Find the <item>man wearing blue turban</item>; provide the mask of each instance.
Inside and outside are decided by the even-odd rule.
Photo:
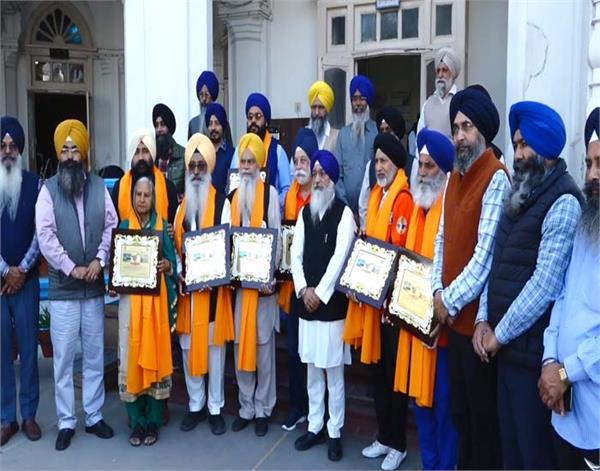
[[[557,112],[540,102],[524,101],[512,105],[509,115],[509,120],[514,150],[514,175],[512,187],[505,201],[503,213],[498,227],[489,280],[482,294],[477,319],[477,328],[473,343],[476,352],[484,361],[497,354],[498,414],[505,469],[555,468],[556,464],[552,450],[552,429],[550,423],[550,411],[540,400],[537,387],[541,365],[556,362],[554,358],[543,358],[543,334],[548,325],[552,307],[562,289],[565,272],[571,256],[576,229],[581,215],[582,194],[567,170],[565,161],[559,157],[566,140],[565,126]]]
[[[225,109],[221,104],[214,102],[207,106],[205,117],[205,122],[207,129],[207,135],[215,147],[216,155],[216,163],[215,168],[212,174],[212,181],[213,185],[218,192],[225,194],[227,183],[227,177],[234,153],[235,149],[232,143],[227,137],[230,133],[230,129]]]
[[[205,116],[207,107],[210,103],[215,102],[218,97],[219,87],[219,83],[217,78],[213,71],[205,70],[200,75],[197,80],[196,87],[196,94],[198,98],[200,109],[200,113],[192,118],[189,122],[188,127],[188,139],[194,134],[198,132],[205,134],[207,134],[207,127],[205,121]]]
[[[362,75],[357,75],[351,80],[349,90],[352,109],[352,122],[341,129],[337,139],[335,155],[338,160],[340,168],[340,177],[336,186],[337,195],[352,209],[353,213],[358,214],[358,201],[366,166],[373,156],[373,143],[377,134],[377,125],[370,117],[370,108],[375,97],[375,91],[373,85],[369,79]]]

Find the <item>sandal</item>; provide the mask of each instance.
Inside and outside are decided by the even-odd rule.
[[[146,434],[144,440],[144,444],[147,446],[151,446],[155,444],[159,437],[158,426],[154,424],[149,424],[146,429]]]
[[[135,426],[135,427],[129,438],[129,442],[131,446],[135,447],[139,447],[142,443],[142,441],[144,438],[146,434],[144,427],[140,424],[139,424]]]

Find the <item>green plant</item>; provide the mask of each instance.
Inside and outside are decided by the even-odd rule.
[[[49,330],[50,326],[50,314],[48,308],[44,306],[45,307],[42,307],[40,312],[38,324],[39,330]]]

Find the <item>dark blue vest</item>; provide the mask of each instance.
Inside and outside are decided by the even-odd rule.
[[[269,185],[277,188],[278,164],[278,156],[277,152],[278,146],[278,141],[272,135],[271,140],[267,155],[267,161],[266,166],[268,173]]]
[[[29,171],[23,170],[22,172],[23,176],[17,212],[14,222],[10,219],[8,208],[4,208],[1,217],[1,255],[5,262],[10,266],[18,266],[21,262],[27,251],[33,239],[35,232],[35,205],[37,200],[39,183],[38,177]],[[28,278],[37,274],[37,265],[28,272]]]
[[[572,178],[567,172],[565,161],[560,158],[554,169],[534,191],[527,201],[520,215],[514,218],[504,212],[498,226],[488,289],[488,320],[491,326],[495,328],[524,287],[535,271],[541,237],[542,224],[547,213],[556,200],[563,195],[572,194],[582,203],[582,195]],[[543,352],[543,333],[549,322],[549,318],[553,303],[551,303],[541,317],[525,332],[502,348],[499,354],[504,358],[519,365],[531,368],[540,368]]]

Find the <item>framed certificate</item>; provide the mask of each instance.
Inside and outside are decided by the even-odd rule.
[[[230,194],[233,191],[238,188],[240,184],[240,180],[239,169],[235,168],[236,169],[229,169],[227,181],[226,186],[226,195]],[[264,184],[267,180],[267,169],[264,167],[260,169],[259,175]]]
[[[390,319],[409,331],[430,346],[434,344],[434,339],[430,335],[436,324],[433,308],[433,299],[431,287],[432,261],[427,258],[403,248],[399,248],[399,257],[396,275],[387,309]]]
[[[183,237],[183,275],[185,282],[185,292],[191,292],[203,289],[207,287],[215,287],[229,284],[230,278],[230,266],[228,262],[230,258],[230,233],[228,225],[219,225],[206,229],[185,233]]]
[[[146,294],[157,295],[160,290],[160,278],[158,270],[158,264],[162,250],[162,234],[157,231],[150,231],[113,229],[109,265],[109,289],[121,294]]]
[[[276,250],[278,231],[273,229],[245,228],[237,227],[231,229],[232,238],[231,253],[231,280],[243,288],[260,289],[263,285],[271,283],[274,277]]]
[[[289,220],[283,220],[281,225],[282,245],[282,257],[275,277],[279,280],[292,280],[291,265],[291,247],[293,239],[295,226],[295,221]]]
[[[352,292],[358,300],[376,308],[381,308],[387,295],[397,258],[398,248],[392,245],[373,238],[362,239],[358,238],[354,241],[335,288],[344,293]]]

